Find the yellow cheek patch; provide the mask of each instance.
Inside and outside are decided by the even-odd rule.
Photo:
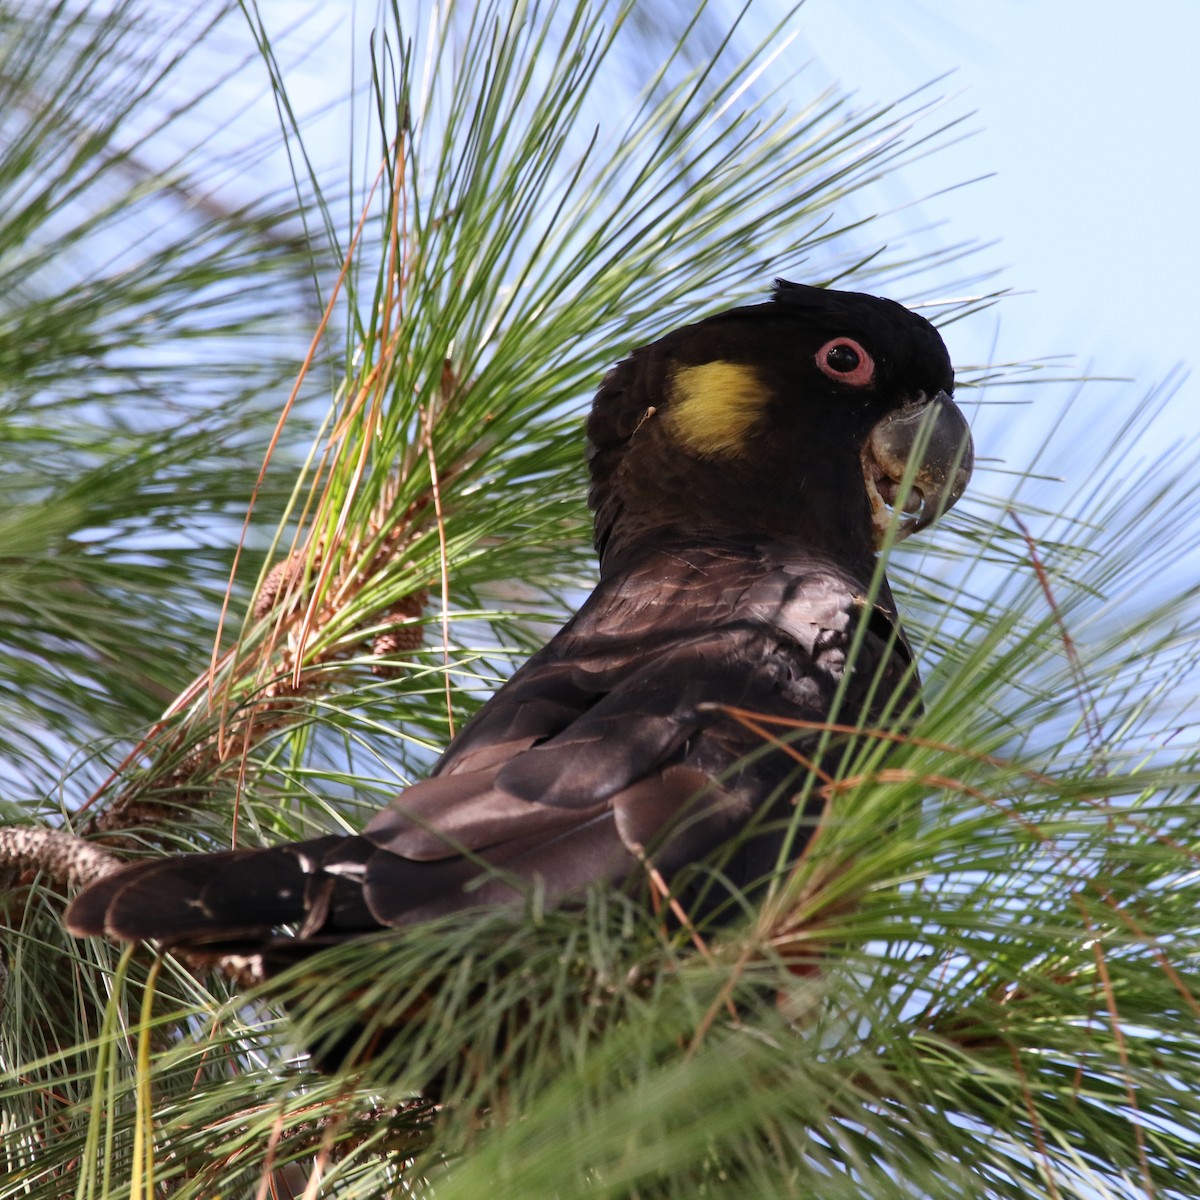
[[[715,361],[695,366],[678,368],[672,377],[670,428],[675,438],[691,452],[698,455],[739,455],[745,452],[747,437],[759,418],[772,393],[752,367],[727,361]]]

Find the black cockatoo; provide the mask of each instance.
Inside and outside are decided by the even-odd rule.
[[[260,973],[331,942],[481,907],[516,904],[534,887],[546,903],[568,902],[594,883],[633,887],[649,877],[688,913],[720,908],[723,887],[746,893],[801,852],[822,798],[807,758],[820,734],[802,734],[787,752],[726,711],[866,726],[909,718],[919,705],[919,685],[886,582],[874,581],[877,550],[890,524],[902,535],[928,526],[963,494],[973,464],[969,429],[952,398],[954,373],[943,341],[930,322],[887,299],[778,281],[768,302],[730,310],[675,330],[635,352],[606,374],[586,425],[600,582],[575,616],[494,695],[452,741],[428,778],[409,787],[355,836],[332,835],[290,845],[168,858],[124,867],[84,890],[69,908],[68,925],[75,934],[142,939]],[[833,739],[821,759],[822,778],[836,773],[847,743]],[[719,872],[691,869],[718,859]]]

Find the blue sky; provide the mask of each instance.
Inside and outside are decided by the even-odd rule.
[[[1100,372],[1129,374],[1148,385],[1179,362],[1196,362],[1200,250],[1196,195],[1200,165],[1200,72],[1194,56],[1200,41],[1200,2],[1172,0],[1140,5],[1114,0],[992,0],[988,3],[922,0],[809,0],[798,16],[803,42],[821,70],[868,101],[888,101],[951,69],[956,73],[941,89],[960,95],[962,110],[976,110],[967,126],[979,132],[930,164],[931,182],[940,185],[994,172],[994,176],[930,203],[929,214],[948,219],[947,238],[1000,239],[983,260],[1004,269],[1000,282],[1020,293],[1000,306],[1000,352],[1019,357],[1068,352]],[[1194,380],[1181,393],[1187,433],[1199,428]],[[903,179],[909,193],[920,194],[926,181],[910,167]]]
[[[794,87],[797,104],[809,99],[816,84],[836,82],[865,104],[892,101],[951,71],[935,92],[948,97],[947,115],[975,112],[962,126],[974,135],[919,164],[909,165],[879,192],[882,203],[953,189],[917,207],[918,215],[941,226],[929,244],[973,239],[999,243],[982,251],[976,263],[1000,271],[996,282],[1016,293],[990,314],[952,330],[950,347],[959,361],[981,362],[994,350],[1002,360],[1069,354],[1080,369],[1135,378],[1143,391],[1179,364],[1195,362],[1200,250],[1195,194],[1200,157],[1200,72],[1193,60],[1200,38],[1200,0],[1162,0],[1142,5],[1110,0],[807,0],[792,23],[800,35],[787,54],[809,64]],[[365,73],[367,40],[378,11],[375,3],[344,0],[311,10],[300,24],[328,29],[321,51],[300,70],[316,88],[343,89],[350,72]],[[1175,406],[1180,436],[1198,428],[1195,381],[1186,382]],[[298,17],[290,0],[262,0],[269,27],[280,30]],[[785,7],[766,0],[753,9],[763,18]],[[693,5],[679,3],[680,25]]]
[[[1140,6],[1113,0],[806,0],[790,25],[800,36],[787,48],[788,66],[804,68],[788,94],[795,106],[808,102],[823,85],[835,83],[864,106],[892,102],[946,74],[930,94],[946,97],[945,118],[970,114],[960,128],[972,134],[853,199],[854,215],[911,202],[902,224],[935,226],[914,248],[926,250],[964,241],[988,243],[963,270],[995,271],[991,285],[1012,291],[996,308],[947,328],[947,341],[958,365],[1053,359],[1061,373],[1124,378],[1085,387],[1069,423],[1040,469],[1078,486],[1112,432],[1156,384],[1196,362],[1196,289],[1200,268],[1194,189],[1200,151],[1193,124],[1200,113],[1200,74],[1192,60],[1200,39],[1200,0],[1163,0]],[[366,79],[368,39],[379,8],[370,0],[343,0],[311,9],[300,21],[291,0],[260,0],[270,28],[277,32],[295,22],[320,49],[288,76],[302,108],[343,93],[351,74]],[[1072,389],[1064,387],[1025,391],[1020,421],[1008,410],[981,410],[982,453],[1021,471],[1031,460]],[[1131,486],[1145,476],[1150,459],[1199,432],[1197,381],[1174,376],[1177,392],[1121,465]],[[344,163],[347,139],[343,108],[311,142]],[[786,10],[781,3],[765,0],[752,6],[757,29]],[[887,222],[864,233],[863,246],[874,249]],[[657,0],[646,0],[664,26],[674,19]],[[679,0],[676,9],[681,29],[694,4]],[[1068,492],[1051,490],[1044,500],[1053,509]],[[713,14],[737,8],[713,0]],[[936,286],[924,278],[913,289]]]

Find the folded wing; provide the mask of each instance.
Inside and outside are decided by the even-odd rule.
[[[124,868],[79,895],[67,917],[73,931],[197,948],[248,948],[286,928],[318,944],[379,927],[398,926],[484,906],[518,903],[535,886],[547,903],[557,903],[600,881],[615,884],[645,876],[650,864],[665,881],[747,829],[745,845],[725,866],[732,883],[746,888],[772,866],[807,773],[796,757],[774,747],[722,710],[725,705],[809,722],[826,720],[841,688],[844,720],[875,719],[888,708],[915,704],[916,684],[906,647],[883,606],[865,610],[860,585],[822,562],[798,562],[755,546],[735,551],[656,554],[602,583],[575,618],[488,702],[447,750],[429,778],[405,790],[356,837],[331,836],[271,849],[178,857]],[[842,686],[847,654],[859,620],[867,621],[850,686]]]

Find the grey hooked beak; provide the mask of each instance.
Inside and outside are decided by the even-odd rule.
[[[862,463],[877,545],[881,545],[893,519],[898,500],[901,511],[896,534],[897,540],[932,524],[961,497],[971,476],[973,464],[973,443],[967,422],[948,394],[941,390],[928,402],[923,395],[875,425],[862,447]]]

